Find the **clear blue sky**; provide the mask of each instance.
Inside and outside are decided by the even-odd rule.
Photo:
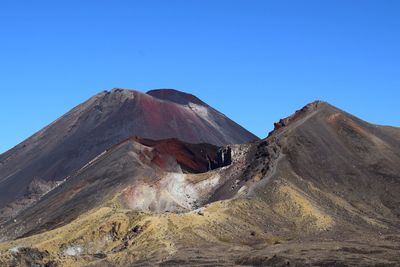
[[[323,99],[370,122],[381,124],[400,126],[400,0],[319,0],[313,1],[257,0],[141,0],[121,1],[115,0],[43,1],[1,0],[0,5],[0,118],[1,126],[0,153],[15,145],[99,91],[116,87],[130,88],[146,91],[153,88],[174,88],[193,93],[261,137],[265,137],[274,122],[315,99]]]

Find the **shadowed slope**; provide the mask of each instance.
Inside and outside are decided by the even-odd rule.
[[[191,103],[204,106],[208,106],[208,105],[192,94],[184,93],[174,89],[154,89],[156,90],[151,90],[145,93],[152,96],[158,99],[172,102],[183,105],[188,105]]]

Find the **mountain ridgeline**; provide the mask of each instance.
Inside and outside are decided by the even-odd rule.
[[[118,89],[96,95],[0,157],[0,266],[183,266],[400,266],[400,128],[372,125],[325,102],[315,101],[276,123],[274,130],[261,140],[194,96],[171,89],[153,90],[147,93]]]

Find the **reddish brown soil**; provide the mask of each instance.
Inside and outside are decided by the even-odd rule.
[[[191,144],[180,141],[176,139],[170,139],[155,141],[153,140],[140,138],[136,137],[135,140],[144,145],[152,147],[155,149],[157,157],[153,158],[153,162],[161,166],[165,164],[164,160],[166,156],[170,156],[174,158],[184,171],[195,173],[205,172],[209,170],[209,160],[215,160],[218,148],[218,147],[208,144]]]

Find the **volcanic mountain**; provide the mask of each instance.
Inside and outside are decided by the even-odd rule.
[[[400,132],[398,128],[373,125],[359,119],[325,102],[317,101],[307,105],[290,116],[275,123],[275,128],[264,140],[256,140],[243,144],[216,145],[203,143],[193,144],[176,139],[154,140],[137,137],[130,137],[103,150],[63,182],[48,189],[37,179],[30,189],[40,195],[36,202],[14,214],[0,225],[0,264],[19,266],[43,265],[54,266],[175,266],[179,265],[200,266],[400,266]],[[160,101],[173,102],[186,107],[192,103],[198,105],[195,99],[166,91],[155,91],[152,95]]]
[[[20,144],[0,156],[0,208],[4,208],[8,203],[12,205],[11,210],[17,210],[31,203],[31,199],[37,199],[36,195],[25,189],[32,187],[32,182],[38,186],[43,194],[49,188],[67,179],[95,157],[109,148],[133,136],[138,136],[157,140],[171,138],[176,138],[185,142],[196,143],[208,143],[216,145],[223,145],[237,143],[244,143],[258,138],[219,112],[209,106],[195,96],[172,89],[158,90],[153,90],[146,93],[122,89],[114,89],[110,92],[105,91],[98,94],[76,107],[54,122]],[[26,199],[27,193],[31,198]]]

